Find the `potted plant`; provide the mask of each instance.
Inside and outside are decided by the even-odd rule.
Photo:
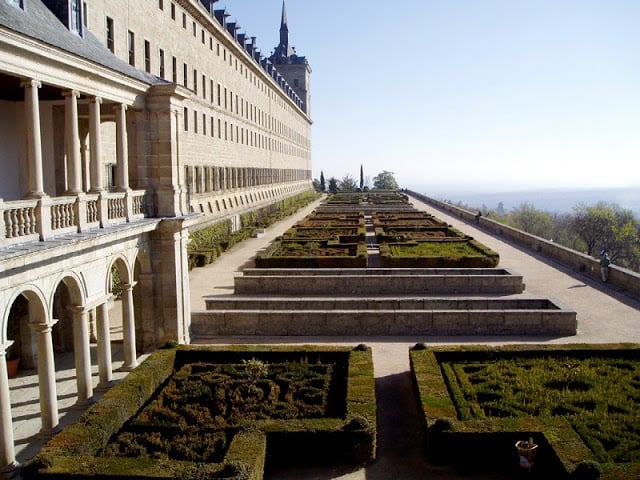
[[[7,366],[8,378],[15,378],[17,375],[19,369],[20,357],[11,353],[11,349],[10,348],[6,355],[6,362]]]
[[[526,440],[521,440],[516,442],[515,446],[519,455],[519,459],[520,467],[529,471],[531,471],[535,464],[536,457],[538,445],[534,443],[533,438],[530,437],[528,441]]]

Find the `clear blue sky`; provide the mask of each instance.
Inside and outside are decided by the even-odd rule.
[[[326,178],[350,174],[358,180],[361,163],[368,178],[386,170],[393,171],[400,185],[427,191],[429,187],[505,189],[551,187],[640,186],[640,0],[412,0],[385,2],[378,0],[286,0],[291,43],[311,64],[313,175],[318,178],[322,169]],[[282,0],[220,0],[215,6],[225,8],[248,34],[257,36],[262,53],[269,55],[278,42]]]

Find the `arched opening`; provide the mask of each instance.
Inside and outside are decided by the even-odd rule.
[[[8,341],[13,342],[11,346],[7,349],[6,355],[9,374],[9,378],[13,378],[19,373],[20,369],[34,369],[37,361],[37,349],[35,336],[29,325],[30,321],[30,301],[25,295],[21,294],[16,297],[11,307],[7,319],[7,328],[6,337]]]

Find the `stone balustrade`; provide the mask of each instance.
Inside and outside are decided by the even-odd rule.
[[[22,243],[47,240],[56,236],[72,233],[82,232],[115,224],[129,222],[146,217],[146,192],[142,190],[122,192],[105,192],[79,195],[8,201],[0,200],[0,247]]]

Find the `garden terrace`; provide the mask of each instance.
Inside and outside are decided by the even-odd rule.
[[[481,465],[501,465],[503,469],[517,469],[518,459],[514,446],[516,441],[532,438],[539,446],[534,472],[537,478],[601,478],[605,480],[640,479],[640,347],[636,345],[593,345],[478,347],[443,347],[427,349],[421,344],[410,351],[411,368],[423,413],[424,425],[428,432],[427,453],[443,461],[457,461],[464,451],[465,461]],[[602,476],[580,476],[578,472],[591,469],[602,469]]]
[[[388,226],[379,226],[375,228],[376,243],[393,243],[413,241],[420,241],[438,239],[465,238],[464,234],[458,230],[450,227],[430,227],[408,226],[386,227]]]
[[[421,295],[451,295],[456,294],[479,295],[504,295],[522,293],[524,288],[522,276],[516,275],[504,269],[451,269],[339,269],[331,268],[314,270],[313,268],[297,269],[264,269],[259,268],[243,270],[243,275],[234,277],[235,294],[280,296],[303,295],[314,296],[323,295],[336,297],[362,295],[366,296]]]
[[[124,380],[109,391],[76,422],[55,437],[24,469],[23,478],[145,478],[217,479],[262,480],[265,463],[279,461],[365,464],[375,459],[376,418],[375,395],[371,350],[362,345],[353,349],[341,347],[286,347],[233,346],[229,347],[184,347],[156,352]]]
[[[360,227],[292,227],[283,234],[283,238],[289,240],[331,240],[340,243],[356,243],[365,241],[366,231],[364,226]]]
[[[297,267],[302,268],[352,268],[367,267],[367,251],[365,242],[349,244],[333,242],[322,240],[317,241],[291,240],[281,240],[273,243],[255,258],[255,267],[262,268]]]
[[[575,312],[568,311],[547,300],[539,299],[473,299],[404,297],[400,298],[361,297],[347,298],[321,298],[279,297],[275,298],[237,296],[228,298],[220,297],[207,299],[207,311],[192,314],[192,336],[242,335],[291,336],[441,336],[482,335],[539,336],[552,337],[576,334],[577,325]]]
[[[429,268],[449,268],[453,267],[464,268],[488,268],[497,267],[500,255],[469,236],[464,238],[441,238],[423,241],[398,243],[385,243],[380,245],[380,263],[383,268],[406,268],[410,267]]]

